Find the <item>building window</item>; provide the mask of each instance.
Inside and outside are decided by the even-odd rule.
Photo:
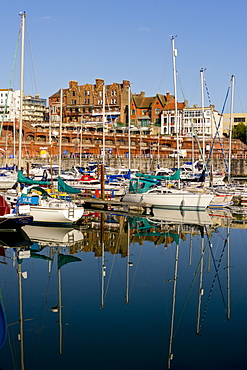
[[[71,104],[75,105],[76,104],[76,100],[72,99],[71,102]]]
[[[135,109],[132,109],[131,111],[131,115],[135,115]]]
[[[99,96],[102,97],[103,95],[103,91],[101,89],[99,92]]]
[[[116,104],[116,99],[111,99],[111,104]]]
[[[155,109],[155,113],[157,116],[160,112],[160,109],[158,108]]]
[[[245,122],[245,118],[243,117],[235,117],[234,120],[234,122]]]
[[[116,90],[112,90],[111,93],[112,96],[116,96],[117,94]]]
[[[146,115],[147,111],[146,110],[142,110],[142,115]]]
[[[72,91],[72,96],[76,96],[76,92],[74,91]]]
[[[102,99],[98,99],[98,105],[103,105],[103,100]]]
[[[87,96],[90,96],[90,91],[88,89],[87,93]]]

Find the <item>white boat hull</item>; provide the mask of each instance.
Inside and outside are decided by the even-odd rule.
[[[30,206],[30,213],[33,217],[33,222],[36,223],[57,224],[70,225],[74,222],[78,221],[83,215],[84,211],[84,207],[71,208],[67,208],[69,207],[64,208],[44,206],[38,206],[40,205],[36,206]]]
[[[72,245],[76,242],[83,240],[83,236],[82,232],[73,228],[69,227],[48,227],[32,225],[28,225],[30,226],[25,226],[25,230],[29,237],[33,242],[39,242],[44,244],[48,243],[51,244],[69,246],[67,245]]]
[[[192,210],[205,210],[209,205],[213,198],[213,195],[209,194],[185,193],[168,193],[160,194],[150,193],[129,193],[124,196],[122,200],[125,202],[144,203],[148,203],[152,205],[157,208],[177,209]]]
[[[7,189],[11,189],[15,184],[17,180],[15,179],[0,179],[0,190],[2,189],[6,190]]]
[[[171,223],[180,224],[206,225],[212,225],[212,220],[207,210],[198,212],[198,211],[193,210],[189,210],[185,211],[177,209],[171,210],[159,208],[153,208],[153,215],[150,219],[156,219],[162,222],[163,221]]]

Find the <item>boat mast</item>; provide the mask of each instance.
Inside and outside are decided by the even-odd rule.
[[[62,116],[63,100],[63,89],[61,89],[60,92],[60,129],[59,146],[59,177],[61,174],[61,158],[62,142]]]
[[[232,135],[232,129],[233,115],[233,111],[234,93],[234,87],[235,77],[236,76],[232,75],[231,80],[231,100],[230,115],[230,119],[229,136],[229,153],[228,158],[229,162],[228,167],[228,182],[232,181],[231,180],[231,159]]]
[[[105,214],[103,213],[101,213],[101,227],[100,240],[102,248],[101,268],[101,308],[103,309],[105,305],[105,278],[106,274],[105,257],[105,251],[104,240],[105,236],[104,232],[105,222]]]
[[[103,84],[103,99],[102,116],[103,134],[102,151],[102,162],[104,167],[105,163],[105,84]]]
[[[231,300],[230,289],[230,234],[229,219],[227,219],[227,319],[230,320],[231,316],[231,309],[230,304]]]
[[[130,103],[131,93],[130,86],[129,84],[128,93],[128,167],[130,171],[131,165],[131,152],[130,150],[131,146],[130,129],[131,128],[130,125]]]
[[[23,105],[24,85],[24,52],[25,32],[25,25],[26,15],[25,11],[20,13],[19,13],[21,17],[21,47],[20,68],[20,106],[19,127],[19,142],[18,163],[18,170],[22,169],[21,168],[22,150],[22,131],[23,111]]]
[[[204,291],[202,287],[203,281],[203,274],[204,256],[204,251],[205,253],[204,244],[204,226],[203,228],[201,238],[201,253],[200,266],[200,270],[199,289],[198,299],[197,316],[197,320],[196,333],[199,334],[200,330],[200,320],[201,304],[202,296],[204,293]]]
[[[179,125],[178,118],[177,99],[177,93],[176,74],[177,74],[176,67],[176,63],[177,49],[175,49],[174,44],[174,40],[176,36],[172,36],[171,38],[172,46],[172,53],[173,69],[173,73],[174,93],[174,101],[175,111],[174,122],[176,133],[177,154],[177,163],[178,169],[180,168],[180,164],[179,147]],[[178,181],[178,186],[180,189],[180,178]]]
[[[202,144],[203,148],[203,163],[205,163],[205,120],[204,103],[204,69],[202,68],[200,69],[201,87],[201,97],[202,115],[202,132],[203,140]]]
[[[17,271],[18,275],[18,284],[19,304],[19,331],[20,351],[20,360],[21,370],[25,369],[24,368],[24,340],[23,321],[23,305],[22,286],[22,276],[21,263],[18,259],[18,267]]]
[[[134,263],[130,262],[130,223],[131,222],[127,221],[128,228],[127,233],[127,240],[128,245],[127,252],[127,257],[126,274],[126,288],[125,303],[128,304],[129,304],[129,291],[130,293],[129,286],[130,268],[133,264]]]
[[[174,324],[175,308],[176,296],[176,292],[178,273],[178,269],[179,249],[179,244],[176,244],[175,260],[174,273],[173,293],[172,302],[172,310],[171,315],[170,332],[169,345],[168,358],[168,369],[172,368],[171,367],[171,361],[173,358],[172,348],[174,333]]]

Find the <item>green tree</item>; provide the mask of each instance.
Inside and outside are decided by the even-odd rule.
[[[233,125],[232,134],[232,138],[234,139],[238,139],[242,141],[244,143],[246,143],[246,127],[245,123],[241,122],[238,125],[234,126]]]

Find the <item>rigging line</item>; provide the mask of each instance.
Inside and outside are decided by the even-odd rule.
[[[5,100],[5,104],[0,127],[0,135],[1,137],[3,125],[7,108],[8,99],[9,97],[9,93],[13,79],[14,70],[15,68],[15,64],[17,59],[17,55],[20,41],[21,29],[20,29],[18,33],[18,37],[16,46],[14,56],[14,58],[11,71],[10,79],[8,89],[7,96]]]
[[[213,150],[216,137],[218,135],[219,140],[223,157],[224,162],[227,173],[228,171],[228,164],[227,164],[224,152],[224,150],[220,137],[219,133],[219,129],[224,110],[225,108],[226,102],[228,98],[230,87],[230,85],[227,90],[227,92],[223,106],[221,114],[218,125],[217,126],[216,120],[214,114],[213,115],[214,122],[216,130],[213,141],[211,147],[207,162],[207,166],[208,166],[212,152]],[[208,97],[212,112],[213,112],[211,99],[210,98],[209,91],[206,83],[205,76],[204,79],[204,83],[206,91]]]
[[[9,329],[9,325],[7,323],[7,333],[8,341],[10,349],[12,360],[14,368],[15,369],[17,369],[17,367],[15,359],[14,352],[10,337]],[[6,315],[5,305],[4,304],[2,294],[2,290],[0,287],[0,302],[1,302],[4,313]]]
[[[216,267],[214,257],[212,252],[212,248],[210,246],[210,250],[212,257],[212,259],[216,269],[216,271],[214,278],[212,282],[211,288],[209,292],[208,299],[206,303],[204,311],[199,328],[199,330],[201,330],[202,324],[205,318],[207,309],[209,304],[210,299],[212,294],[213,289],[217,278],[220,285],[220,289],[223,301],[224,309],[226,314],[226,306],[222,291],[221,285],[219,279],[218,273],[222,259],[227,243],[227,239],[225,239],[225,241],[220,258],[218,262],[218,264],[217,269]],[[209,236],[208,237],[209,239]]]
[[[200,266],[202,262],[202,259],[204,255],[206,247],[206,245],[205,245],[200,258],[195,272],[186,297],[184,304],[182,308],[182,310],[177,323],[176,328],[175,328],[173,337],[175,337],[177,331],[181,321],[186,307],[188,302],[189,297],[191,293],[192,288],[195,282],[196,277],[198,273]]]
[[[184,88],[183,88],[181,80],[179,75],[177,71],[177,75],[179,84],[183,97],[184,101],[187,100],[185,95]]]
[[[140,261],[143,249],[142,247],[141,250],[142,251],[140,251],[136,265],[136,267],[135,271],[133,275],[133,278],[132,283],[129,290],[129,298],[131,294],[133,289],[134,283],[136,277],[137,271]]]
[[[40,329],[41,327],[42,329],[45,318],[45,314],[48,302],[46,298],[44,305],[43,309],[43,313],[40,324]],[[35,345],[36,351],[35,350],[34,357],[34,358],[38,358],[38,356],[35,356],[35,353],[36,353],[37,354],[39,343],[40,345],[41,335],[42,330],[40,330],[40,335],[38,337],[38,341],[36,341],[36,347]],[[48,289],[50,284],[51,278],[51,273],[49,273],[48,277],[48,281],[46,285],[45,296],[46,297],[47,297],[48,293]],[[52,269],[54,260],[52,260],[52,264],[51,271]]]
[[[240,95],[238,88],[238,85],[236,83],[236,78],[235,80],[235,89],[237,93],[238,98],[240,103],[241,108],[241,112],[242,112],[246,111],[246,107],[243,107],[243,104],[241,100]]]
[[[206,171],[207,175],[209,175],[208,166],[207,168],[207,163],[205,161],[205,157],[204,159],[202,148],[201,149],[199,138],[195,130],[194,131],[194,126],[192,122],[192,130],[194,134],[194,136],[196,140],[200,154],[200,155],[202,159],[203,164]]]
[[[110,270],[109,275],[109,276],[106,287],[104,297],[105,299],[108,292],[110,281],[112,275],[113,267],[115,261],[116,255],[116,253],[114,253],[113,259]],[[116,246],[115,252],[117,252],[117,243]]]
[[[164,83],[165,77],[164,79],[165,74],[169,61],[170,63],[170,58],[171,48],[169,44],[169,48],[168,46],[166,53],[164,60],[165,60],[163,67],[163,70],[161,76],[158,87],[158,91],[161,91],[162,89],[162,85],[164,85]]]
[[[31,68],[33,72],[33,76],[31,75],[31,80],[34,86],[33,85],[34,91],[34,93],[38,93],[38,86],[37,82],[36,73],[34,66],[34,60],[32,50],[31,44],[30,37],[27,26],[26,25],[26,29],[28,38],[28,43],[30,55],[31,63]],[[33,80],[32,78],[33,77]]]
[[[73,307],[74,301],[75,303],[75,298],[77,298],[76,294],[76,290],[78,289],[80,279],[78,277],[81,270],[79,269],[78,268],[77,276],[74,275],[75,279],[75,284],[73,284],[73,293],[72,291],[70,292],[74,294],[72,294],[72,298],[70,300],[70,304],[67,315],[66,316],[66,322],[69,323]],[[68,328],[68,324],[66,324],[63,337],[64,337],[65,340],[66,338]]]

